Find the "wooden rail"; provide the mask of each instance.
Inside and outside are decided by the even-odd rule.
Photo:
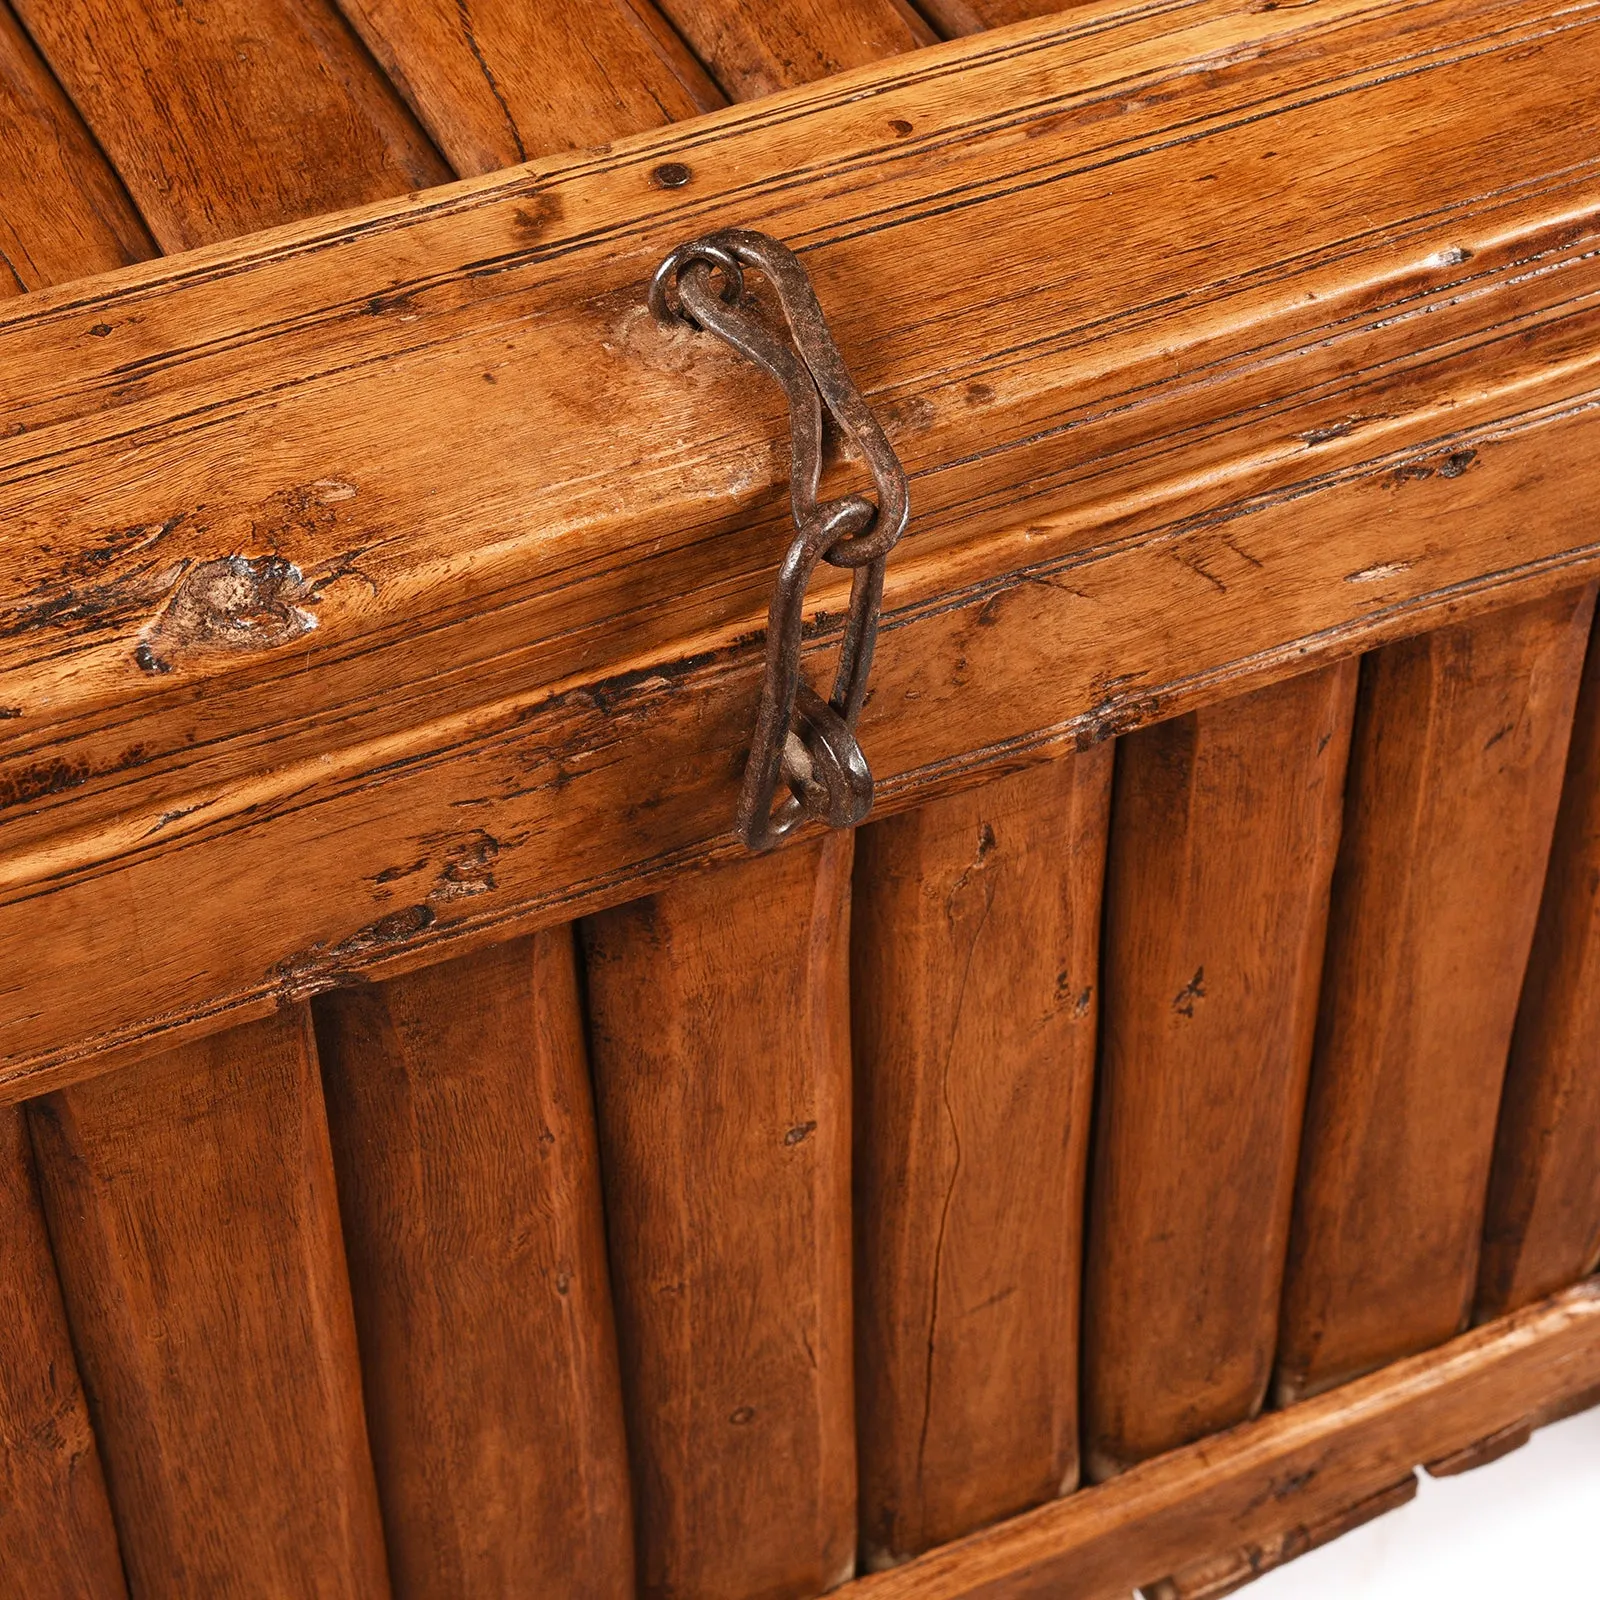
[[[1568,587],[1600,572],[1590,516],[1600,470],[1600,6],[1484,0],[1349,0],[1255,12],[1218,0],[1170,0],[1129,11],[1098,3],[564,158],[26,296],[0,311],[0,525],[6,535],[3,638],[0,1095],[32,1094],[105,1064],[107,1047],[222,1027],[363,970],[392,969],[613,902],[733,848],[726,830],[758,672],[757,633],[779,544],[781,401],[710,342],[659,333],[642,311],[643,281],[670,243],[725,222],[766,227],[801,249],[856,372],[889,419],[912,474],[918,521],[891,574],[875,692],[862,727],[887,811],[990,772],[1489,605]],[[811,648],[836,637],[839,593],[820,588]],[[689,184],[663,191],[651,177],[668,160],[691,167]],[[1274,163],[1293,160],[1297,181],[1259,202]]]
[[[1241,1548],[1244,1571],[1307,1546],[1319,1529],[1403,1481],[1421,1464],[1447,1472],[1493,1458],[1494,1449],[1467,1455],[1478,1441],[1527,1436],[1524,1425],[1562,1414],[1600,1385],[1600,1289],[1591,1281],[1323,1396],[1143,1463],[1112,1482],[1054,1502],[883,1574],[859,1580],[840,1592],[851,1600],[1015,1600],[1071,1595],[1071,1600],[1123,1600],[1130,1590],[1219,1555],[1231,1538]]]

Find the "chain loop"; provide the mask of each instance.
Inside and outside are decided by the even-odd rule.
[[[779,570],[769,612],[764,686],[736,817],[736,833],[752,851],[768,850],[810,817],[837,827],[855,826],[869,814],[874,783],[853,731],[865,698],[876,636],[887,555],[905,531],[909,515],[909,485],[902,465],[878,421],[850,378],[799,258],[779,241],[753,230],[727,229],[682,244],[661,262],[650,287],[650,309],[664,326],[678,321],[715,334],[770,375],[786,392],[791,426],[791,506],[796,532]],[[800,669],[804,597],[818,560],[853,570],[849,611],[832,693],[826,701],[803,680]],[[872,478],[877,499],[858,493],[819,503],[825,413],[858,450]],[[745,283],[746,268],[757,270],[776,293],[790,335],[786,342],[763,321]]]

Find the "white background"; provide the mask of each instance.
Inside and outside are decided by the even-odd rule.
[[[1454,1478],[1435,1480],[1420,1472],[1418,1497],[1408,1505],[1264,1577],[1240,1592],[1240,1600],[1515,1600],[1523,1596],[1570,1600],[1600,1600],[1600,1407],[1536,1432],[1528,1445],[1497,1462]]]

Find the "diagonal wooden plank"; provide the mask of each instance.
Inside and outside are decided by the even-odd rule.
[[[187,0],[183,5],[97,5],[91,0],[16,0],[16,10],[55,69],[131,191],[163,252],[177,251],[447,180],[451,174],[332,4],[282,0]],[[218,151],[240,151],[225,184],[211,181]]]

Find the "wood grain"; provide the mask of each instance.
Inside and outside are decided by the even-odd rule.
[[[396,1595],[553,1594],[620,1597],[632,1594],[632,1547],[626,1452],[600,1203],[595,1137],[570,931],[562,928],[384,984],[339,991],[318,1005],[317,1028],[348,1249],[374,1453]]]
[[[329,1022],[346,1225],[351,1240],[387,1531],[398,1595],[434,1597],[581,1584],[594,1596],[631,1591],[631,1540],[625,1452],[581,1029],[569,934],[481,956],[333,1007]],[[142,202],[159,212],[178,203],[184,227],[213,193],[229,197],[215,225],[274,220],[276,207],[316,207],[334,181],[345,198],[378,198],[397,189],[394,169],[373,160],[374,139],[342,141],[339,127],[321,125],[331,95],[345,123],[357,123],[387,103],[387,88],[358,48],[329,49],[343,31],[311,9],[309,38],[288,35],[289,54],[311,52],[322,90],[278,105],[271,70],[236,72],[207,45],[223,17],[173,18],[185,95],[226,110],[201,148],[186,147],[181,117],[120,130]],[[290,174],[260,174],[256,146],[231,142],[230,132],[266,117],[300,118],[321,163],[292,191]],[[514,1294],[518,1267],[532,1268],[546,1296]],[[430,1005],[442,977],[468,1014]],[[463,862],[455,883],[463,896],[475,891],[477,861]],[[192,1539],[216,1538],[233,1512],[221,1509]],[[228,1128],[203,1123],[194,1136],[225,1144]],[[360,1571],[327,1580],[361,1585]],[[101,60],[115,44],[96,39]]]
[[[919,7],[943,38],[953,38],[1029,20],[1045,17],[1070,9],[1071,0],[918,0]]]
[[[663,125],[719,106],[724,100],[693,56],[647,0],[543,0],[535,6],[512,0],[338,0],[344,11],[459,175],[484,173],[539,155],[601,144],[622,133]]]
[[[1452,1337],[1470,1315],[1501,1087],[1558,804],[1594,595],[1590,588],[1395,645],[1366,659],[1353,739],[1344,834],[1334,881],[1326,960],[1285,1288],[1275,1391],[1284,1403]]]
[[[5,1331],[6,1353],[0,1364],[0,1594],[11,1600],[120,1600],[128,1592],[101,1463],[83,1392],[37,1186],[25,1112],[9,1108],[0,1113],[0,1328]],[[0,298],[131,262],[155,251],[142,224],[81,121],[8,8],[0,7],[0,204]]]
[[[1106,899],[1104,1003],[1085,1284],[1083,1401],[1086,1468],[1096,1479],[1254,1416],[1265,1398],[1276,1342],[1279,1303],[1356,686],[1356,663],[1346,662],[1129,735],[1120,743]]]
[[[908,0],[787,0],[779,6],[756,0],[661,0],[661,7],[731,100],[748,101],[862,66],[935,42],[936,35]]]
[[[1220,1600],[1261,1576],[1377,1518],[1410,1503],[1415,1498],[1419,1482],[1413,1470],[1393,1484],[1362,1496],[1354,1503],[1308,1525],[1298,1525],[1275,1537],[1195,1563],[1153,1585],[1144,1586],[1140,1592],[1144,1600]]]
[[[1517,1018],[1501,1102],[1479,1269],[1476,1315],[1487,1321],[1573,1282],[1600,1266],[1600,922],[1600,644],[1591,638],[1544,891]]]
[[[73,1333],[103,1459],[130,1587],[140,1597],[278,1593],[366,1600],[388,1593],[382,1533],[363,1419],[358,1364],[329,1147],[307,1008],[303,1005],[30,1106],[41,1188]]]
[[[802,243],[849,361],[889,419],[915,478],[916,530],[896,558],[865,741],[887,807],[1225,692],[1243,675],[1288,671],[1497,602],[1581,581],[1600,564],[1583,505],[1595,485],[1592,195],[1572,130],[1600,126],[1588,14],[1494,1],[1325,5],[1247,14],[1211,1],[1126,15],[1103,3],[616,145],[181,264],[0,316],[7,385],[0,476],[18,625],[0,645],[14,717],[0,722],[0,780],[11,843],[0,871],[5,1093],[160,1028],[211,1028],[390,960],[421,961],[617,899],[732,848],[726,830],[758,677],[755,639],[782,534],[781,402],[731,356],[640,324],[642,280],[665,246],[710,223],[753,222]],[[1207,242],[1178,254],[1127,227],[1170,214],[1216,187]],[[452,899],[442,881],[481,827],[498,845],[493,889]],[[974,236],[993,246],[983,274],[935,272],[903,292],[893,263],[957,260]],[[179,870],[196,888],[193,917],[128,922]],[[818,587],[812,650],[837,640],[838,593]],[[1063,257],[1053,241],[1114,233],[1127,248]],[[293,917],[235,918],[234,902],[295,905]],[[649,175],[668,160],[699,175],[666,192]],[[217,578],[239,602],[215,644]],[[1298,176],[1264,195],[1273,150]],[[316,895],[282,895],[283,874],[315,876]],[[405,899],[387,872],[428,861]],[[106,980],[84,998],[71,975],[88,965]],[[1560,131],[1543,114],[1553,98],[1575,109]]]
[[[666,892],[593,918],[584,925],[589,1012],[612,1271],[633,1464],[641,1591],[649,1597],[690,1594],[710,1600],[815,1596],[855,1570],[856,1486],[851,1352],[850,1069],[848,974],[850,835],[844,835],[686,880]]]
[[[5,1329],[6,1355],[0,1366],[0,1595],[7,1600],[122,1600],[126,1589],[99,1456],[73,1354],[50,1245],[40,1207],[24,1114],[15,1108],[0,1110],[0,1328]]]
[[[834,842],[781,863],[747,863],[728,875],[615,914],[591,931],[591,1020],[606,1111],[612,1231],[671,1241],[665,1252],[614,1251],[631,1370],[629,1374],[643,1590],[649,1595],[811,1596],[851,1575],[855,1565],[855,1466],[851,1416],[849,1283],[838,1272],[850,1238],[848,977],[841,969],[851,890],[849,842]],[[886,53],[898,45],[875,28],[900,18],[892,0],[850,0],[846,6],[713,4],[679,7],[675,14],[728,93],[744,99]],[[787,1103],[821,1102],[813,1117],[790,1116],[782,1147],[768,1126],[758,1144],[742,1140],[717,1153],[704,1175],[675,1167],[681,1189],[658,1190],[632,1166],[660,1161],[639,1135],[639,1119],[650,1116],[649,1140],[697,1150],[700,1124],[741,1110],[766,1122],[773,1113],[772,1088]],[[696,1218],[692,1263],[679,1266],[680,1294],[713,1300],[708,1313],[664,1314],[652,1305],[684,1216]],[[664,1108],[639,1079],[646,1063],[653,1072],[707,1077]],[[756,1283],[747,1287],[753,1223],[794,1255],[779,1266],[763,1248]],[[754,983],[751,959],[766,959],[781,982]],[[658,1036],[660,1015],[693,1014]],[[757,1465],[759,1451],[785,1457],[780,1465]],[[686,978],[663,963],[695,968]]]
[[[0,145],[7,157],[0,165],[0,298],[105,271],[151,256],[156,250],[136,212],[72,106],[8,8],[0,7]]]
[[[450,172],[328,0],[16,0],[16,10],[132,193],[162,251],[177,251],[442,182]],[[229,182],[215,182],[217,161],[228,161]]]
[[[1096,1600],[1126,1600],[1129,1590],[1233,1548],[1268,1546],[1299,1529],[1308,1533],[1426,1461],[1465,1447],[1484,1432],[1554,1410],[1592,1388],[1600,1369],[1600,1286],[1585,1284],[1330,1393],[1142,1464],[1124,1475],[936,1551],[892,1572],[862,1579],[840,1592],[845,1600]]]
[[[852,931],[852,1017],[855,1082],[857,1399],[863,1561],[884,1567],[1075,1487],[1078,1476],[1077,1335],[1084,1181],[1099,999],[1099,908],[1112,770],[1108,744],[869,826],[858,835]]]

